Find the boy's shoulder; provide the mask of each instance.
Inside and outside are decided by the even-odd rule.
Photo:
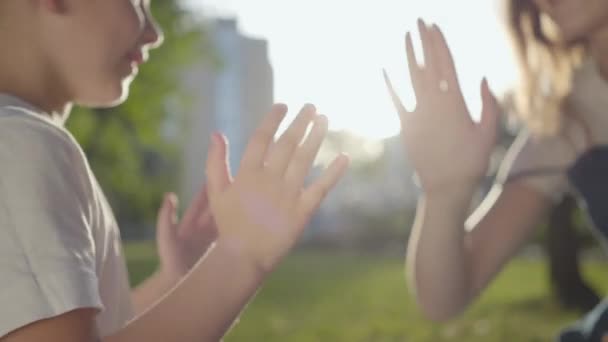
[[[89,185],[91,176],[87,162],[81,149],[74,139],[64,128],[50,123],[44,118],[38,117],[42,114],[17,107],[4,107],[0,107],[0,164],[3,168],[0,172],[0,178],[6,190],[12,184],[36,184],[38,191],[45,189],[54,193],[60,193],[70,187],[86,198],[92,193]],[[13,192],[26,191],[17,187]],[[63,191],[56,187],[64,187]]]
[[[49,150],[73,153],[78,151],[77,143],[68,131],[45,117],[41,114],[28,109],[14,106],[0,106],[0,146],[9,147],[14,151],[49,151]]]

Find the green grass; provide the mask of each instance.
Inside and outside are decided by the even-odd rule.
[[[550,300],[545,264],[540,260],[516,260],[507,268],[484,294],[461,318],[444,325],[432,324],[421,317],[406,289],[401,258],[340,253],[298,252],[287,259],[279,269],[270,277],[261,291],[242,316],[240,321],[226,339],[227,342],[248,341],[332,341],[380,341],[550,341],[559,329],[576,319],[576,313],[562,311]],[[131,244],[126,247],[132,283],[137,284],[156,267],[155,253],[149,244]],[[604,263],[585,263],[585,271],[594,284],[608,284]]]

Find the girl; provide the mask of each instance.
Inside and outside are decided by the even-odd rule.
[[[233,179],[226,161],[227,141],[219,134],[213,134],[207,167],[208,187],[201,191],[180,222],[175,222],[176,198],[168,195],[159,213],[158,226],[160,270],[131,295],[118,230],[110,208],[79,146],[63,126],[73,104],[88,106],[112,106],[124,101],[139,66],[148,59],[148,51],[161,43],[162,36],[149,11],[149,0],[2,0],[0,4],[0,40],[4,44],[0,60],[0,289],[0,342],[164,341],[216,341],[221,338],[265,278],[292,246],[327,192],[332,188],[346,168],[348,158],[341,156],[311,185],[304,188],[304,181],[327,130],[327,118],[317,114],[313,106],[306,106],[276,143],[273,138],[287,110],[283,105],[275,105],[250,141],[238,175]],[[215,228],[219,236],[211,247],[209,237]],[[314,125],[306,136],[309,124]]]
[[[446,320],[458,314],[468,306],[523,245],[548,209],[572,186],[584,200],[594,224],[602,234],[608,234],[605,199],[608,183],[605,178],[608,162],[608,122],[607,103],[608,85],[604,80],[608,75],[608,2],[603,0],[508,0],[509,21],[523,76],[521,111],[528,128],[514,143],[499,174],[499,182],[481,205],[470,217],[466,217],[474,193],[487,169],[496,138],[496,129],[499,109],[486,81],[482,81],[481,92],[483,103],[481,120],[478,124],[471,120],[459,87],[451,55],[442,34],[436,25],[429,27],[420,20],[419,27],[424,53],[424,65],[416,63],[411,37],[408,33],[406,44],[410,73],[418,104],[414,111],[406,110],[388,84],[401,117],[403,134],[407,151],[419,176],[423,191],[409,243],[408,260],[411,281],[419,304],[426,315],[435,320]],[[592,327],[564,333],[563,340],[577,338],[598,341],[608,328],[597,315],[591,315],[585,326]],[[458,163],[452,163],[453,156],[458,156]]]

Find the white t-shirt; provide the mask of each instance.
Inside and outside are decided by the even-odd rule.
[[[100,336],[107,336],[118,330],[134,317],[126,268],[118,228],[112,212],[97,182],[79,145],[61,123],[55,122],[32,106],[14,97],[0,94],[0,337],[14,330],[39,320],[56,316],[80,308],[95,308],[101,310],[95,319]]]
[[[570,190],[570,185],[566,174],[567,170],[585,151],[594,146],[608,144],[608,82],[602,78],[595,64],[590,61],[583,64],[575,73],[572,93],[570,98],[574,112],[567,115],[576,119],[566,117],[564,121],[564,133],[555,136],[540,138],[524,131],[519,135],[507,154],[498,178],[502,182],[515,178],[545,195],[551,200],[558,201]]]

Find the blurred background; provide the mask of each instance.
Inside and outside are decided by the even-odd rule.
[[[464,95],[474,116],[480,112],[479,81],[486,75],[493,90],[501,96],[507,113],[510,109],[510,91],[516,80],[516,68],[503,23],[501,1],[393,0],[360,1],[198,0],[165,1],[152,1],[153,11],[165,31],[166,41],[141,71],[126,105],[108,110],[77,110],[68,124],[90,158],[90,162],[112,204],[126,242],[132,284],[136,284],[156,268],[154,237],[156,213],[164,192],[176,191],[184,207],[204,181],[204,163],[211,131],[219,129],[230,138],[230,161],[235,172],[249,135],[274,101],[289,104],[291,119],[303,104],[311,101],[329,118],[331,131],[312,174],[320,172],[331,158],[343,151],[350,154],[354,164],[338,188],[329,195],[296,250],[266,284],[225,341],[548,341],[559,329],[596,304],[606,289],[605,258],[591,238],[572,198],[558,204],[534,240],[463,317],[442,325],[423,320],[406,288],[403,261],[418,194],[399,136],[399,125],[382,80],[382,67],[388,70],[408,107],[415,106],[404,55],[404,33],[414,30],[418,16],[441,25],[454,54]],[[519,128],[505,116],[501,141],[495,152],[495,161],[479,191],[480,198],[489,190],[498,164]]]

